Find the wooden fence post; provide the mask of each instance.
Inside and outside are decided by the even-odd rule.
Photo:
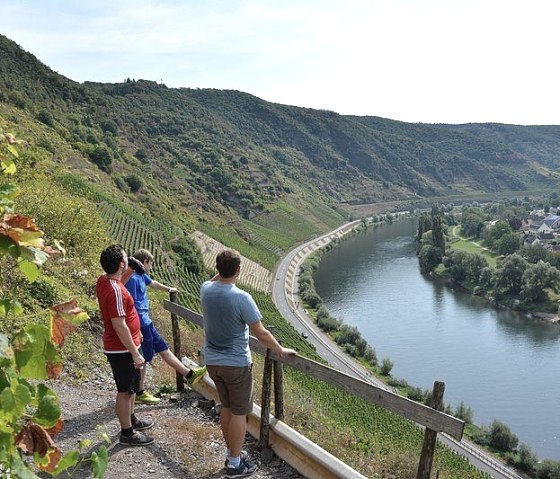
[[[172,328],[173,335],[174,353],[176,357],[180,358],[181,352],[181,342],[179,324],[178,318],[176,314],[171,313]],[[178,392],[184,392],[184,377],[178,372],[176,372],[176,387]],[[170,302],[177,303],[178,296],[177,292],[170,292]]]
[[[422,450],[417,472],[416,479],[430,479],[430,476],[433,463],[433,458],[437,441],[437,431],[426,428]],[[442,409],[443,403],[443,396],[445,388],[445,383],[437,381],[434,384],[432,395],[432,408],[438,410]]]
[[[283,386],[283,364],[278,361],[273,361],[274,375],[274,398],[275,412],[274,416],[279,420],[283,420],[284,418]]]
[[[262,386],[261,408],[260,443],[262,454],[262,459],[266,462],[272,458],[272,452],[269,447],[269,432],[270,426],[269,422],[270,410],[271,388],[273,361],[270,357],[270,349],[267,349],[266,355],[264,361],[264,366]]]

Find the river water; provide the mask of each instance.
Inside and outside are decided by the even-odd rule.
[[[407,219],[391,224],[369,229],[345,241],[339,246],[324,255],[315,279],[316,289],[332,315],[358,328],[362,335],[376,351],[379,361],[386,356],[394,362],[393,377],[404,378],[412,385],[431,390],[436,379],[446,383],[444,401],[455,407],[462,401],[474,410],[474,423],[488,425],[495,419],[505,422],[522,442],[529,444],[540,458],[560,460],[560,377],[560,326],[527,318],[514,312],[495,309],[481,299],[451,288],[439,281],[425,278],[420,274],[413,241],[416,228],[416,219]]]

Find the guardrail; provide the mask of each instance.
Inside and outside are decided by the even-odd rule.
[[[463,437],[464,422],[438,410],[443,405],[444,382],[435,382],[433,393],[433,408],[420,404],[374,385],[343,373],[324,365],[298,355],[285,358],[281,358],[261,344],[256,338],[250,337],[250,347],[253,352],[266,356],[263,380],[263,392],[261,410],[260,435],[261,447],[266,451],[269,447],[268,441],[270,425],[269,415],[270,407],[270,387],[273,375],[275,380],[275,418],[279,421],[283,416],[282,404],[283,400],[282,381],[282,364],[286,364],[310,376],[328,383],[348,393],[384,408],[425,427],[425,436],[417,472],[416,479],[429,479],[432,467],[438,433],[444,433],[458,440]],[[171,313],[173,331],[175,354],[180,356],[180,337],[178,327],[178,317],[183,318],[203,328],[203,319],[201,315],[178,304],[176,293],[171,293],[171,301],[164,301],[164,308]],[[177,390],[184,390],[183,378],[177,375]],[[282,458],[289,462],[289,458]]]

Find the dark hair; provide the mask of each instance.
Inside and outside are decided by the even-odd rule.
[[[231,250],[224,250],[217,255],[216,260],[216,268],[222,278],[231,278],[236,274],[237,270],[240,265],[241,259],[238,254]]]
[[[105,273],[109,274],[113,274],[117,272],[119,268],[120,264],[123,260],[126,254],[123,247],[118,244],[114,244],[104,249],[100,256],[100,263]]]
[[[142,263],[146,262],[144,261],[149,261],[149,262],[154,260],[153,256],[148,250],[144,249],[138,249],[133,255],[133,257],[140,261]]]

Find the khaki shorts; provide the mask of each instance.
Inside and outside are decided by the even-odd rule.
[[[243,367],[223,366],[217,366],[207,365],[207,369],[210,376],[216,386],[222,406],[231,410],[232,414],[237,415],[245,415],[250,413],[253,408],[253,394],[252,365]]]

